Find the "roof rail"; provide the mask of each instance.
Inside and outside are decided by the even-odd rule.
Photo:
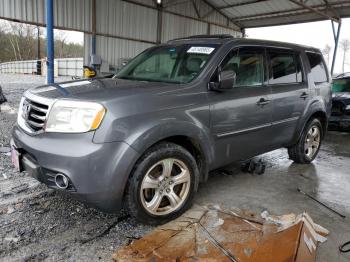
[[[208,35],[204,34],[202,35],[196,35],[180,38],[173,39],[168,41],[168,42],[181,40],[192,39],[224,39],[230,39],[235,38],[232,35],[228,34],[218,34]]]

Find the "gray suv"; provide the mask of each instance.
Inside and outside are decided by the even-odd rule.
[[[331,107],[331,79],[320,51],[314,48],[276,42],[233,38],[227,35],[199,36],[172,40],[165,44],[151,47],[133,59],[112,78],[99,78],[74,81],[38,87],[26,91],[20,105],[17,125],[13,128],[12,159],[18,170],[25,171],[49,187],[63,191],[78,199],[104,211],[115,212],[125,205],[130,214],[145,223],[163,223],[178,216],[189,208],[199,183],[207,180],[209,171],[282,147],[288,148],[289,158],[298,163],[310,163],[316,157],[326,130]]]

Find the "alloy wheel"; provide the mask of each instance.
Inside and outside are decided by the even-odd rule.
[[[189,194],[191,178],[190,171],[186,164],[181,160],[173,158],[167,158],[158,162],[149,168],[141,183],[140,194],[141,203],[148,212],[154,215],[165,215],[173,212],[179,208],[186,200]]]
[[[320,145],[321,137],[321,133],[319,127],[315,125],[313,125],[309,130],[306,136],[305,140],[305,144],[304,148],[305,154],[307,158],[311,159],[314,157],[318,150]]]

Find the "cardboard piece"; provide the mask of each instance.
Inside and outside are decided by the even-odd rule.
[[[252,213],[236,212],[214,208],[195,207],[177,219],[157,228],[146,236],[116,251],[113,256],[114,261],[122,262],[139,261],[240,261],[244,262],[253,261],[269,262],[274,261],[308,262],[315,261],[318,243],[325,241],[328,231],[322,227],[314,223],[308,214],[304,213],[297,216],[293,214],[281,216],[271,216],[266,212],[261,213],[261,218]]]

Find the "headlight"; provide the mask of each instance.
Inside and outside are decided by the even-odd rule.
[[[57,100],[52,107],[49,113],[45,129],[46,132],[78,133],[81,133],[97,129],[100,125],[102,121],[106,111],[104,107],[98,103],[90,102],[86,102],[63,100]]]
[[[345,108],[345,110],[350,110],[350,105],[347,105]]]

